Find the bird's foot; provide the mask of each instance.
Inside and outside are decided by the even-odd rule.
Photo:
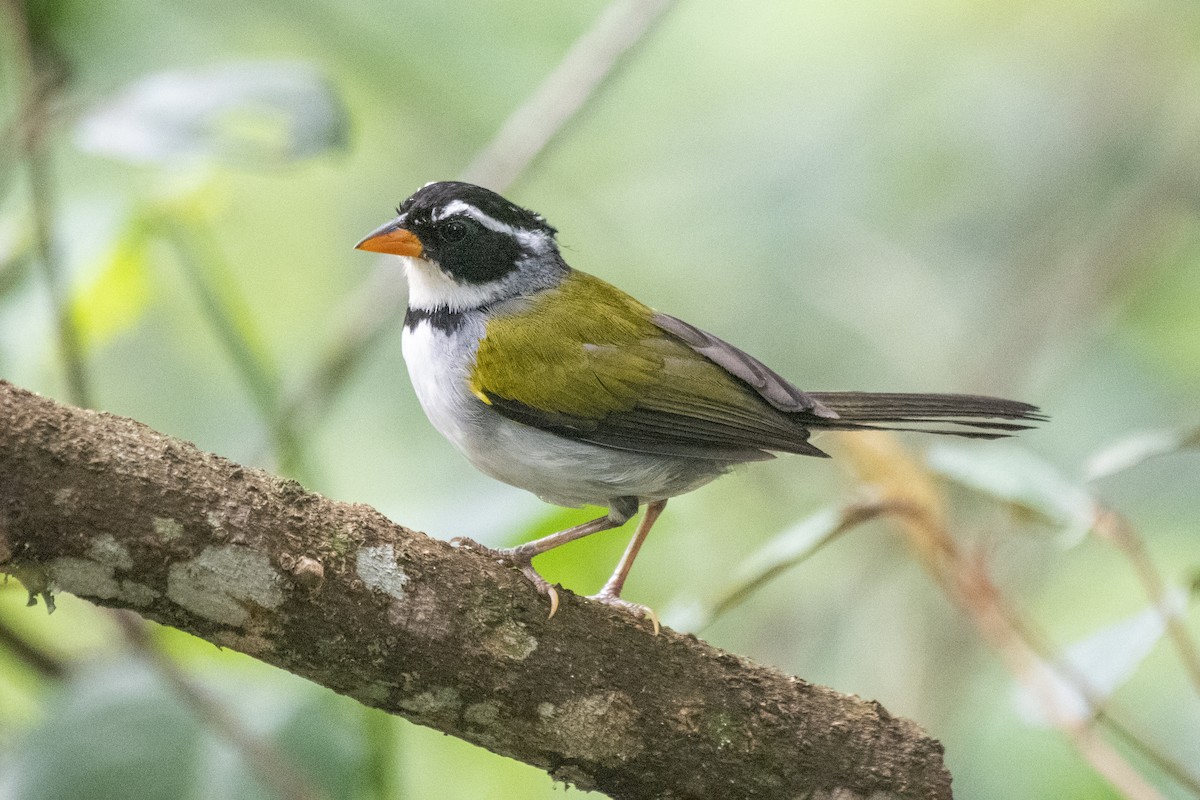
[[[550,609],[547,619],[552,618],[557,612],[559,605],[559,597],[556,588],[542,577],[532,565],[532,556],[522,554],[519,548],[492,548],[481,544],[467,537],[456,537],[450,541],[453,546],[472,550],[493,559],[502,565],[517,568],[534,586],[539,593],[549,597]]]
[[[657,614],[652,608],[623,599],[615,593],[603,588],[599,593],[589,596],[589,598],[631,615],[637,618],[649,620],[653,628],[653,633],[656,637],[660,631],[660,624]]]

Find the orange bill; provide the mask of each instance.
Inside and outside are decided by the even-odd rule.
[[[423,248],[417,236],[410,231],[400,227],[399,223],[392,221],[373,231],[355,245],[356,249],[368,251],[421,258],[423,254]]]

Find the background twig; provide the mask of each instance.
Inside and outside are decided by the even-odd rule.
[[[315,790],[296,765],[288,763],[275,748],[246,729],[237,718],[226,709],[224,705],[191,679],[151,641],[143,621],[131,612],[117,611],[112,614],[131,649],[153,668],[211,730],[232,744],[243,758],[247,760],[261,779],[274,790],[279,800],[321,800],[324,796]]]
[[[621,59],[648,34],[658,20],[673,4],[673,0],[619,0],[605,8],[591,29],[578,39],[562,60],[527,100],[510,115],[493,138],[462,173],[462,180],[478,184],[503,192],[512,185],[613,74]]]
[[[30,8],[21,0],[4,0],[23,79],[24,91],[16,127],[16,149],[26,168],[35,248],[53,312],[68,395],[75,405],[91,407],[92,399],[79,333],[70,312],[68,282],[55,238],[54,227],[55,213],[54,178],[50,147],[53,118],[53,104],[66,79],[66,72],[56,53],[36,38],[28,16]]]
[[[66,676],[68,669],[66,664],[57,657],[31,642],[7,624],[4,619],[0,617],[0,647],[6,650],[44,679],[61,680]]]
[[[189,225],[164,216],[157,219],[153,228],[173,245],[183,272],[196,294],[204,317],[224,348],[251,396],[270,432],[280,471],[294,478],[302,480],[308,478],[301,439],[294,426],[294,419],[281,407],[283,402],[278,370],[254,344],[243,323],[249,314],[236,315],[237,298],[226,298],[223,291],[228,284],[217,280],[217,276],[229,274],[209,232],[193,224]]]
[[[1000,589],[989,576],[983,563],[965,556],[945,525],[940,492],[926,469],[901,448],[892,434],[873,433],[839,438],[839,449],[851,471],[881,493],[889,514],[906,537],[916,557],[954,605],[970,620],[983,640],[996,652],[1018,683],[1033,693],[1048,721],[1066,736],[1081,756],[1123,796],[1135,800],[1156,800],[1162,796],[1120,752],[1098,735],[1090,718],[1082,718],[1065,706],[1061,693],[1051,679],[1055,676],[1065,677],[1088,699],[1096,697],[1081,676],[1057,663],[1061,660],[1044,658],[1027,632],[1032,628],[1011,606]],[[1186,770],[1160,755],[1155,761],[1183,785],[1196,792],[1198,783]]]
[[[1167,592],[1166,583],[1149,557],[1142,539],[1128,521],[1113,509],[1102,508],[1097,511],[1096,532],[1119,549],[1129,561],[1152,602],[1162,615],[1167,635],[1174,647],[1186,674],[1196,692],[1200,694],[1200,655],[1192,638]]]

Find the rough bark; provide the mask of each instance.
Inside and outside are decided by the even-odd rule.
[[[784,675],[668,629],[654,637],[648,626],[563,590],[559,614],[547,620],[547,604],[520,575],[481,556],[394,524],[367,506],[334,502],[289,481],[227,461],[123,417],[70,408],[0,381],[0,570],[17,575],[31,591],[64,590],[106,606],[124,608],[291,671],[363,702],[547,770],[556,779],[621,798],[859,797],[948,798],[952,793],[940,746],[909,720],[892,717],[880,706]]]

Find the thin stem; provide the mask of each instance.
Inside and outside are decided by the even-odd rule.
[[[463,173],[462,180],[484,185],[501,192],[511,186],[562,130],[598,92],[612,74],[621,58],[646,37],[654,25],[673,4],[673,0],[621,0],[607,6],[590,29],[577,40],[556,67],[530,96],[510,115],[490,142],[476,157]]]
[[[195,714],[214,731],[232,744],[248,764],[280,800],[323,800],[325,795],[314,788],[306,777],[271,744],[248,730],[224,705],[193,681],[151,641],[144,621],[132,612],[115,610],[112,614],[130,646],[152,667],[192,709]]]
[[[309,420],[320,419],[327,413],[340,388],[353,374],[356,366],[399,321],[403,314],[406,295],[397,267],[382,262],[341,306],[329,315],[331,319],[344,320],[345,326],[336,342],[322,358],[319,366],[306,382],[304,390],[293,394],[282,411],[291,426],[298,426]]]
[[[402,795],[397,780],[396,755],[400,747],[397,727],[399,722],[387,713],[370,707],[362,707],[361,714],[364,735],[367,741],[367,749],[366,779],[369,795],[374,800],[400,800]]]
[[[65,662],[29,641],[0,618],[0,647],[4,648],[41,677],[50,680],[62,680],[69,670]]]
[[[194,225],[183,224],[169,217],[162,217],[155,221],[155,227],[175,247],[183,271],[196,294],[205,317],[225,349],[269,429],[279,463],[280,471],[292,477],[304,478],[306,473],[302,441],[291,419],[284,409],[280,383],[275,366],[252,346],[211,277],[211,272],[223,270],[222,259],[208,236]]]
[[[1162,615],[1168,639],[1172,642],[1185,671],[1196,692],[1200,695],[1200,655],[1188,629],[1179,616],[1167,594],[1166,584],[1150,557],[1140,536],[1124,517],[1112,509],[1103,508],[1098,511],[1095,527],[1097,533],[1114,544],[1131,563],[1135,573],[1145,589],[1150,600]]]
[[[1168,776],[1196,796],[1200,796],[1200,781],[1186,772],[1185,768],[1153,748],[1139,735],[1135,733],[1124,723],[1111,717],[1108,713],[1099,716],[1099,721],[1130,747]]]
[[[1008,604],[999,588],[992,582],[981,564],[966,559],[935,513],[922,502],[895,496],[884,499],[854,503],[842,510],[840,521],[803,557],[775,565],[717,602],[705,625],[826,544],[864,522],[886,515],[895,518],[917,551],[920,561],[943,592],[974,624],[982,639],[997,653],[1018,682],[1039,698],[1051,724],[1069,739],[1079,754],[1125,797],[1146,800],[1162,797],[1117,750],[1095,734],[1094,723],[1104,725],[1179,785],[1200,796],[1200,783],[1184,767],[1162,754],[1102,708],[1104,703],[1079,671],[1056,656],[1046,640]],[[1051,675],[1068,682],[1094,712],[1091,718],[1083,718],[1061,705],[1061,692]]]
[[[54,242],[55,199],[52,175],[53,171],[48,142],[50,131],[50,107],[63,81],[63,72],[57,68],[55,56],[41,48],[32,35],[24,4],[19,0],[8,0],[5,4],[11,24],[17,57],[24,75],[24,95],[16,128],[16,149],[27,171],[35,250],[49,297],[65,374],[67,393],[73,404],[90,408],[92,399],[79,332],[71,315],[65,271]]]
[[[1161,795],[1137,771],[1121,753],[1095,734],[1096,721],[1111,723],[1111,711],[1099,716],[1101,694],[1091,688],[1085,676],[1061,659],[1029,622],[1017,613],[988,574],[984,562],[964,554],[944,521],[943,492],[925,466],[909,455],[890,434],[844,436],[838,439],[844,463],[857,478],[880,493],[917,559],[955,607],[972,622],[983,641],[991,647],[1019,683],[1039,699],[1048,721],[1067,737],[1081,757],[1122,795],[1129,798],[1157,798]],[[1153,754],[1153,761],[1169,776],[1196,793],[1197,781],[1186,769],[1154,751],[1150,745],[1139,741],[1139,751]],[[1067,681],[1089,705],[1092,715],[1084,715],[1063,702],[1062,683]],[[1126,727],[1120,732],[1126,739],[1135,740]]]
[[[889,512],[889,505],[880,501],[864,501],[846,506],[841,510],[839,522],[816,543],[797,557],[779,561],[720,597],[712,606],[711,610],[696,626],[697,631],[703,630],[731,610],[740,605],[779,575],[803,562],[834,540],[864,523]]]
[[[936,554],[922,561],[950,600],[974,623],[982,638],[995,650],[1017,681],[1038,697],[1050,723],[1067,736],[1081,756],[1122,795],[1131,799],[1150,800],[1162,795],[1144,779],[1122,754],[1096,735],[1091,719],[1084,719],[1062,706],[1060,688],[1048,677],[1052,674],[1068,682],[1094,712],[1094,720],[1107,725],[1182,786],[1200,795],[1200,783],[1185,770],[1112,719],[1111,712],[1101,713],[1102,701],[1083,675],[1057,657],[1030,623],[1014,610],[980,564],[965,558],[948,532],[918,504],[894,499],[888,513],[896,516],[908,530],[908,536],[922,552]]]
[[[0,262],[0,301],[11,292],[24,280],[32,265],[32,254],[27,252],[19,252],[6,261]]]
[[[79,332],[70,312],[68,294],[62,266],[53,243],[52,224],[54,204],[51,185],[49,157],[46,151],[26,148],[25,162],[30,182],[30,192],[36,252],[53,310],[60,352],[64,366],[68,395],[74,405],[89,408],[92,404],[92,395],[86,370]]]

